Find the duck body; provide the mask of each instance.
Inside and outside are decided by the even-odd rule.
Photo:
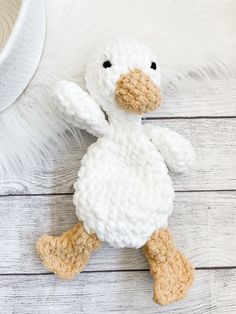
[[[78,217],[84,224],[86,230],[90,233],[96,233],[99,239],[106,242],[115,247],[127,247],[138,248],[144,245],[156,229],[167,227],[168,216],[172,213],[174,196],[174,192],[171,179],[168,174],[168,170],[161,155],[145,133],[141,123],[126,121],[124,123],[113,121],[110,125],[107,133],[89,148],[81,163],[81,167],[78,173],[78,179],[75,185],[74,203],[76,207],[76,213]]]
[[[172,182],[168,174],[168,170],[179,173],[187,170],[192,165],[195,154],[190,142],[174,131],[159,126],[155,123],[146,123],[142,126],[142,114],[158,109],[161,103],[160,80],[160,68],[156,58],[149,50],[135,41],[119,39],[107,45],[91,57],[87,67],[85,80],[88,93],[72,82],[62,81],[55,86],[53,100],[61,117],[74,126],[86,130],[98,138],[97,142],[90,146],[82,161],[75,186],[74,202],[79,223],[59,237],[44,236],[37,242],[37,249],[46,267],[63,279],[70,279],[83,270],[89,260],[91,253],[99,248],[102,240],[115,247],[139,248],[143,246],[143,251],[149,263],[151,274],[154,279],[154,301],[162,305],[169,304],[184,297],[193,281],[194,269],[186,257],[175,247],[171,234],[167,228],[168,218],[173,209],[174,192]]]

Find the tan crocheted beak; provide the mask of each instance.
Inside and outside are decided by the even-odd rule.
[[[137,69],[130,71],[126,74],[121,76],[117,84],[116,90],[115,92],[116,100],[118,103],[124,110],[138,114],[142,114],[153,111],[159,107],[161,102],[160,88],[153,82],[151,78],[140,70]]]

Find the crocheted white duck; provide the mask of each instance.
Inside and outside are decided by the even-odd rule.
[[[149,49],[132,40],[121,38],[107,45],[90,59],[86,73],[86,84],[89,94],[84,91],[74,83],[65,81],[59,83],[55,88],[54,101],[63,118],[65,118],[75,126],[88,131],[98,138],[97,142],[90,146],[82,161],[75,186],[74,202],[80,223],[60,237],[42,236],[37,245],[38,251],[45,265],[63,279],[70,278],[82,270],[88,261],[90,253],[100,246],[100,241],[105,241],[116,247],[144,248],[144,252],[148,259],[155,280],[154,289],[154,300],[160,304],[168,304],[183,297],[191,284],[194,271],[190,263],[175,247],[167,229],[168,216],[172,213],[174,196],[174,191],[167,167],[174,172],[183,172],[191,166],[194,158],[194,152],[190,143],[175,132],[149,123],[142,125],[140,116],[159,107],[161,101],[160,92],[160,68],[156,58]]]

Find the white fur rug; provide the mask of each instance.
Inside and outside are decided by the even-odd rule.
[[[157,55],[162,66],[163,85],[166,90],[171,82],[181,85],[181,79],[189,78],[189,72],[194,72],[203,79],[213,73],[217,75],[224,75],[236,65],[236,0],[230,0],[102,0],[47,0],[47,34],[44,52],[38,71],[25,92],[16,103],[6,111],[0,114],[0,173],[15,169],[21,164],[25,166],[34,165],[47,156],[54,149],[55,144],[63,146],[68,136],[65,130],[69,128],[56,114],[51,106],[51,86],[61,79],[73,79],[83,86],[83,73],[89,55],[98,47],[106,41],[118,35],[125,35],[132,36],[151,47]],[[79,132],[73,134],[79,138]]]

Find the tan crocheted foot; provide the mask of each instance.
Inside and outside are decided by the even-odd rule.
[[[91,234],[91,235],[86,232],[82,223],[79,223],[74,227],[58,237],[54,237],[45,235],[40,238],[37,243],[37,250],[42,260],[45,267],[56,274],[59,278],[64,279],[70,279],[82,271],[88,262],[90,254],[101,246],[101,242],[100,241],[95,234]]]
[[[154,279],[154,301],[161,305],[166,305],[183,298],[192,284],[194,277],[195,270],[189,260],[179,251],[175,248],[171,234],[167,229],[161,229],[154,233],[143,249],[144,253],[148,260],[150,267],[150,271]]]

